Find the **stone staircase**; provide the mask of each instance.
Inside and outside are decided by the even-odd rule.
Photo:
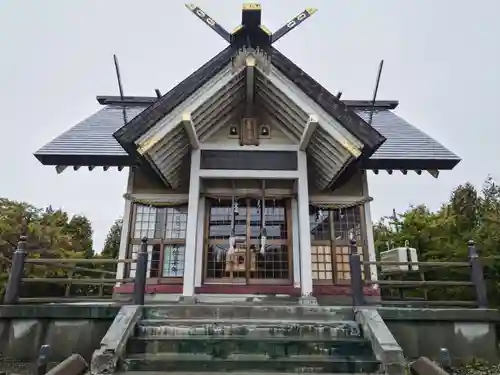
[[[363,335],[362,329],[354,320],[352,308],[342,307],[300,306],[204,305],[145,306],[142,316],[127,344],[119,369],[130,374],[135,372],[178,373],[218,373],[222,372],[245,373],[304,373],[367,374],[380,373],[381,365],[374,355],[370,343]]]

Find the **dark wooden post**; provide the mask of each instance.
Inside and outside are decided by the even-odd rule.
[[[34,372],[35,375],[45,375],[47,372],[47,368],[50,350],[50,346],[48,345],[42,345],[39,351],[39,355],[36,364],[36,368]]]
[[[145,295],[145,291],[147,275],[148,258],[147,245],[147,238],[143,237],[137,259],[135,276],[134,285],[133,304],[138,305],[144,305]]]
[[[476,292],[476,297],[477,303],[479,308],[488,308],[487,291],[486,286],[484,278],[483,268],[476,249],[474,240],[468,240],[468,257],[471,268],[471,280],[474,284]]]
[[[12,264],[5,293],[4,300],[4,305],[12,305],[18,303],[22,279],[24,275],[24,265],[27,254],[26,249],[26,236],[20,236],[17,248],[14,253],[12,259]]]
[[[353,304],[355,306],[364,306],[363,283],[361,269],[361,263],[360,256],[358,252],[357,244],[355,239],[350,239],[350,251],[349,258],[351,278],[351,285]]]

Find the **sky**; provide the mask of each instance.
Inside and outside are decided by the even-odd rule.
[[[154,95],[155,87],[165,93],[226,46],[225,42],[187,10],[181,1],[173,0],[70,0],[0,0],[0,109],[2,113],[0,151],[0,197],[26,201],[35,205],[59,207],[73,214],[85,214],[93,223],[95,250],[100,251],[110,226],[123,213],[127,171],[68,170],[58,176],[53,167],[41,165],[32,155],[37,149],[100,108],[95,98],[99,95],[118,95],[112,55],[118,54],[125,95]],[[370,174],[369,179],[373,220],[391,213],[393,208],[402,213],[409,205],[424,203],[434,209],[446,201],[455,186],[468,181],[479,187],[488,175],[500,179],[500,125],[498,118],[500,75],[500,0],[377,0],[271,0],[262,0],[263,23],[273,31],[308,7],[319,7],[319,12],[274,45],[331,92],[343,91],[343,99],[371,99],[380,60],[385,60],[378,96],[380,100],[399,100],[398,114],[446,146],[463,159],[453,171],[443,171],[437,180],[427,174]],[[222,26],[231,31],[240,21],[241,1],[205,0],[197,3]]]

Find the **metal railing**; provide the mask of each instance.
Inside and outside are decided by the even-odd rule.
[[[134,304],[143,305],[144,301],[148,263],[147,238],[143,238],[137,259],[115,259],[93,258],[86,259],[70,258],[30,258],[29,253],[26,249],[26,236],[21,236],[16,249],[13,254],[12,259],[1,257],[0,262],[9,267],[9,275],[5,290],[3,302],[0,298],[0,304],[9,305],[24,303],[40,303],[96,301],[112,300],[112,293],[106,293],[106,288],[111,289],[118,283],[134,283],[134,289],[132,300]],[[23,297],[21,292],[23,284],[35,284],[45,283],[64,286],[64,296],[51,296]],[[26,265],[52,267],[67,270],[65,277],[25,277]],[[100,266],[136,263],[135,278],[116,279],[116,272],[98,268],[83,267],[79,265]],[[90,295],[71,297],[71,290],[73,286],[91,287],[96,294]],[[82,272],[100,276],[98,277],[81,277]]]
[[[349,257],[351,276],[352,299],[355,306],[361,306],[371,304],[365,299],[364,286],[376,286],[382,290],[387,289],[398,289],[423,290],[424,298],[404,298],[401,292],[399,300],[388,298],[373,302],[375,304],[399,306],[470,306],[482,308],[488,308],[487,290],[484,277],[483,266],[479,257],[474,241],[468,241],[468,261],[431,261],[417,262],[409,260],[404,262],[386,261],[362,261],[355,240],[351,240]],[[475,299],[466,301],[438,299],[427,299],[427,291],[429,287],[437,288],[466,287],[473,289]],[[470,280],[451,281],[447,280],[427,280],[424,273],[430,270],[443,268],[469,268]],[[364,278],[362,268],[374,265],[380,268],[384,266],[407,266],[408,271],[399,273],[400,280],[393,280],[390,273],[379,272],[379,280],[368,280]],[[403,280],[401,276],[416,273],[420,276],[420,280]]]

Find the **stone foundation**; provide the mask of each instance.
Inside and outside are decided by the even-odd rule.
[[[51,306],[0,306],[0,350],[4,361],[13,360],[24,362],[31,362],[37,360],[39,348],[44,344],[51,345],[49,360],[58,362],[63,360],[75,353],[82,355],[86,360],[90,360],[93,351],[99,347],[101,340],[107,331],[119,308],[110,306],[82,306],[55,305]]]

